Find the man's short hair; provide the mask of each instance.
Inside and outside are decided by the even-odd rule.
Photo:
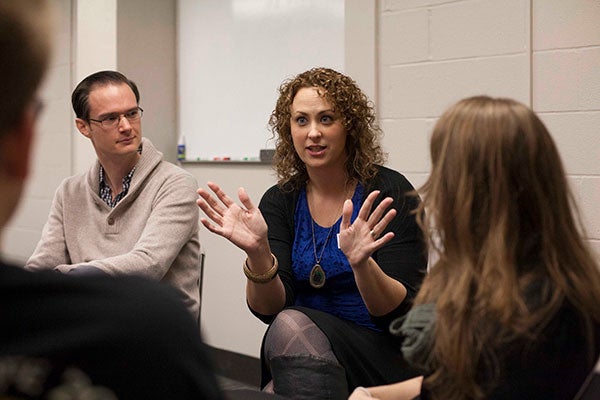
[[[32,100],[48,66],[50,55],[51,27],[50,8],[46,0],[1,0],[0,6],[0,136],[12,128]]]
[[[73,109],[77,118],[83,119],[89,122],[89,95],[94,88],[99,86],[103,86],[111,84],[115,85],[126,84],[131,88],[136,98],[136,102],[139,104],[140,97],[137,85],[131,80],[122,74],[116,71],[99,71],[83,79],[76,87],[72,94],[71,100]]]

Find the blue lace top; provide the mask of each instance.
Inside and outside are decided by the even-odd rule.
[[[316,263],[313,243],[312,228],[313,220],[309,210],[305,189],[301,189],[295,211],[295,233],[292,251],[292,266],[295,282],[297,286],[296,305],[303,306],[323,311],[367,327],[378,330],[372,322],[363,300],[356,285],[353,272],[343,252],[337,246],[337,236],[340,228],[341,218],[336,221],[328,238],[330,227],[323,227],[314,222],[314,231],[317,257],[324,256],[318,261],[325,273],[326,279],[324,287],[317,289],[310,286],[309,279],[311,271]],[[363,190],[362,185],[358,184],[353,195],[352,200],[354,206],[351,221],[355,220],[362,204]],[[326,249],[322,251],[325,243]]]

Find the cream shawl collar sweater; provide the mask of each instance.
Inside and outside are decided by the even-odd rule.
[[[65,179],[57,189],[41,239],[26,265],[27,270],[52,269],[66,273],[81,265],[92,265],[111,275],[128,274],[143,276],[153,280],[167,282],[180,291],[182,299],[194,317],[198,317],[199,303],[199,258],[200,246],[198,236],[199,211],[196,204],[197,194],[197,184],[191,174],[176,166],[163,160],[163,156],[145,137],[142,142],[143,150],[132,179],[128,194],[112,209],[99,196],[99,161],[88,172]]]

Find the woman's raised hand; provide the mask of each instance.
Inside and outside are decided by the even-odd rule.
[[[393,199],[389,197],[383,199],[371,214],[369,214],[376,198],[380,192],[378,191],[373,191],[366,198],[361,208],[355,221],[350,225],[350,221],[353,210],[353,205],[351,200],[346,200],[343,207],[342,218],[340,229],[339,244],[342,251],[343,251],[352,267],[359,266],[369,258],[371,254],[380,248],[394,237],[394,232],[388,232],[384,235],[380,236],[390,222],[392,221],[396,214],[396,209],[391,209],[386,211],[392,203]]]
[[[243,250],[247,252],[257,249],[267,241],[267,225],[259,209],[255,207],[244,189],[240,188],[238,191],[238,197],[242,206],[235,203],[216,183],[208,182],[207,185],[215,194],[216,198],[203,188],[198,189],[199,198],[197,204],[212,222],[212,223],[206,218],[200,218],[200,220],[205,227],[212,232],[226,238]]]

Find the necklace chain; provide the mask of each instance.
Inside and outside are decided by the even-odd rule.
[[[331,235],[334,225],[335,227],[335,221],[334,223],[330,228],[327,235],[320,254],[319,258],[317,258],[316,245],[315,234],[314,225],[315,223],[311,216],[312,241],[313,243],[313,251],[315,259],[315,264],[320,264],[320,262],[322,258],[328,241]]]
[[[329,229],[328,233],[322,247],[320,256],[317,259],[317,251],[316,247],[315,230],[314,228],[315,222],[314,220],[311,215],[311,225],[313,248],[313,252],[315,260],[315,264],[320,265],[321,260],[324,254],[325,249],[334,227],[336,223],[339,218],[338,216],[343,209],[343,205],[348,195],[349,190],[347,185],[344,190],[344,198],[342,202],[342,206],[341,207],[336,214],[336,218],[333,223]],[[349,186],[352,187],[352,185]]]

